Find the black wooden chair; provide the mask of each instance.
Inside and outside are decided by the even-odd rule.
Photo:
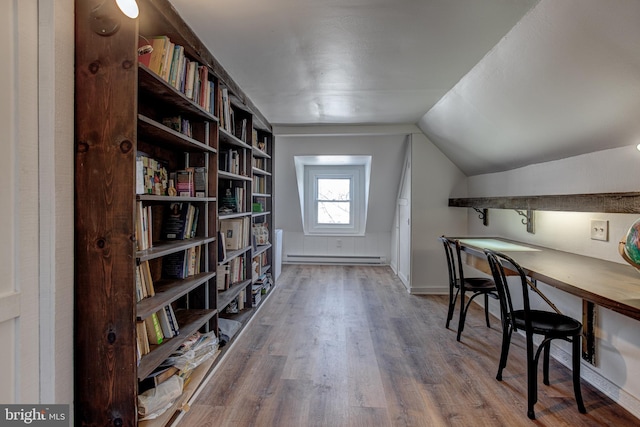
[[[510,257],[504,254],[485,249],[486,254],[497,288],[500,299],[503,334],[501,354],[496,380],[502,381],[502,371],[506,366],[512,332],[523,329],[526,337],[528,408],[527,414],[530,419],[535,419],[534,405],[537,401],[537,369],[540,356],[543,350],[543,381],[545,385],[549,385],[549,357],[551,340],[562,339],[572,343],[572,363],[574,392],[579,412],[587,413],[582,398],[580,382],[581,346],[580,342],[582,327],[582,323],[568,316],[556,312],[531,309],[529,299],[529,287],[538,292],[534,284],[530,282],[520,265]],[[514,309],[511,296],[506,278],[505,269],[516,272],[519,277],[522,295],[522,308]],[[544,337],[534,353],[533,335],[540,335]]]
[[[460,298],[460,310],[457,334],[457,341],[460,341],[462,332],[464,328],[467,311],[473,299],[480,295],[484,295],[485,318],[487,327],[490,327],[488,296],[498,300],[498,297],[495,284],[491,278],[477,277],[465,277],[464,275],[460,243],[457,239],[452,241],[445,236],[443,236],[438,239],[443,243],[447,260],[449,279],[449,302],[446,326],[448,328],[454,312],[458,297]],[[466,294],[470,295],[468,301],[464,302]]]

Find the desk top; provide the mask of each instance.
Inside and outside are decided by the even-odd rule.
[[[452,240],[459,239],[464,252],[487,261],[482,248],[488,248],[506,254],[514,259],[530,277],[594,303],[640,321],[640,273],[632,266],[529,244],[498,238],[448,237]],[[473,265],[482,270],[481,266]]]

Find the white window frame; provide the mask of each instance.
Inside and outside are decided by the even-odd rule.
[[[364,235],[365,188],[364,183],[365,168],[361,165],[345,165],[323,166],[306,165],[304,174],[305,214],[305,230],[306,234],[325,235]],[[318,223],[317,180],[321,178],[336,179],[347,179],[351,180],[350,199],[350,219],[349,224],[328,224]]]
[[[365,236],[368,208],[372,155],[310,155],[306,156],[294,156],[294,161],[299,198],[302,223],[305,235],[326,236]],[[351,211],[353,215],[353,220],[349,226],[339,224],[335,225],[317,224],[317,216],[315,212],[315,201],[316,197],[315,184],[312,174],[330,178],[352,177],[352,181],[355,185],[351,193],[353,203]]]

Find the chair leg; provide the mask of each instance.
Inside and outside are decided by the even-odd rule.
[[[449,328],[450,322],[452,319],[454,311],[456,300],[457,300],[458,292],[454,292],[453,289],[450,293],[449,300],[448,313],[447,315],[446,328]]]
[[[537,365],[534,356],[533,343],[532,336],[527,336],[527,372],[528,406],[527,416],[534,421],[535,417],[534,406],[537,401]]]
[[[457,341],[461,341],[461,334],[464,328],[464,325],[466,317],[465,300],[464,295],[464,291],[460,291],[460,313],[458,326],[457,337]]]
[[[512,331],[510,325],[506,324],[508,325],[503,325],[503,333],[501,355],[499,365],[498,374],[497,372],[496,378],[498,381],[502,381],[502,371],[506,366],[510,344],[511,336]]]
[[[486,326],[490,328],[490,324],[489,307],[489,301],[488,294],[484,293],[485,312]]]
[[[549,379],[549,365],[550,349],[550,345],[551,341],[547,341],[544,345],[543,362],[543,382],[546,386],[550,384]]]
[[[582,396],[581,391],[580,379],[581,353],[581,349],[580,336],[575,336],[577,337],[573,337],[572,344],[572,360],[573,380],[574,392],[579,411],[581,413],[586,413],[586,409],[584,405]]]

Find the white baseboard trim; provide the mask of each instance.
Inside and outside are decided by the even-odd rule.
[[[338,265],[342,264],[353,265],[388,265],[386,257],[382,256],[354,255],[315,255],[293,254],[287,254],[282,262],[288,264],[321,264]]]
[[[448,287],[412,287],[408,289],[411,295],[448,295],[449,291]]]
[[[640,400],[619,387],[593,369],[591,365],[583,361],[581,365],[581,376],[582,380],[587,382],[625,409],[635,416],[640,418]],[[550,354],[555,359],[565,366],[571,369],[572,364],[571,359],[571,355],[562,348],[552,345]],[[585,401],[585,405],[588,406],[588,402]]]

